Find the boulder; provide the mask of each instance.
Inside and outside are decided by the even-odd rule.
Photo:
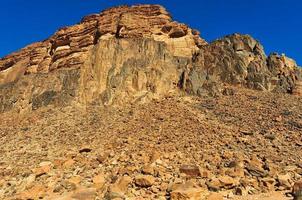
[[[292,195],[294,196],[294,200],[301,200],[302,198],[302,180],[300,181],[296,181],[298,182],[294,183],[294,185],[292,189]]]
[[[140,187],[151,187],[154,183],[155,182],[155,178],[153,176],[149,175],[137,175],[135,178],[135,184]]]
[[[184,183],[184,184],[177,185],[172,191],[170,195],[171,196],[171,200],[200,200],[202,196],[203,192],[202,188],[194,187],[190,184],[188,184]]]
[[[182,173],[183,173],[190,177],[200,177],[201,175],[199,167],[195,165],[182,165],[179,170],[181,174]]]

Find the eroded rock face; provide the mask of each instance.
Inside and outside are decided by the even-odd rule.
[[[62,28],[47,40],[35,43],[5,57],[0,60],[0,74],[1,112],[13,109],[20,112],[35,109],[50,104],[59,104],[72,103],[84,105],[92,103],[97,103],[103,105],[120,104],[157,98],[180,89],[192,94],[202,95],[206,94],[215,95],[220,94],[224,84],[240,85],[255,89],[293,93],[301,96],[301,72],[294,61],[282,55],[272,54],[267,58],[260,43],[248,35],[234,34],[215,41],[209,44],[199,36],[199,32],[183,24],[173,21],[169,13],[162,7],[158,5],[137,5],[135,6],[121,6],[108,9],[99,14],[95,14],[84,17],[79,24]]]
[[[274,53],[269,56],[267,60],[268,64],[268,68],[272,74],[273,77],[276,82],[274,89],[276,91],[286,92],[290,93],[299,94],[301,89],[301,69],[299,69],[296,63],[293,59],[289,58],[284,55],[279,55],[276,53]]]
[[[250,36],[248,35],[234,34],[215,41],[208,45],[202,47],[198,53],[193,58],[193,66],[185,72],[185,79],[183,83],[183,86],[187,92],[195,94],[202,94],[209,93],[213,95],[221,93],[221,85],[224,83],[235,85],[240,85],[259,90],[278,91],[292,93],[295,86],[301,78],[301,71],[293,60],[284,56],[280,56],[276,54],[272,54],[267,58],[261,44]]]
[[[80,71],[77,69],[70,70],[62,69],[56,71],[52,73],[42,74],[38,76],[34,75],[30,75],[22,77],[19,81],[0,85],[0,112],[6,112],[4,111],[14,110],[21,113],[26,111],[35,110],[43,106],[46,106],[50,104],[54,104],[58,106],[62,106],[70,104],[75,97],[79,88],[80,75]]]
[[[136,6],[122,6],[109,9],[99,14],[94,14],[83,18],[79,24],[69,27],[63,27],[47,40],[33,44],[0,60],[0,82],[2,86],[1,93],[10,91],[1,97],[2,105],[1,111],[5,111],[17,106],[19,111],[38,108],[42,103],[37,104],[33,101],[38,95],[40,100],[47,98],[43,104],[55,102],[49,99],[57,99],[58,93],[70,82],[63,82],[61,72],[72,73],[76,70],[76,76],[72,78],[77,87],[72,87],[74,100],[83,103],[99,102],[106,104],[136,100],[142,98],[164,94],[176,89],[179,77],[183,68],[187,65],[193,54],[202,46],[208,44],[199,37],[199,33],[185,25],[172,21],[170,15],[163,7],[156,5],[138,5]],[[25,101],[25,107],[20,108],[21,101]],[[50,85],[43,88],[43,82]],[[25,81],[25,86],[19,84]],[[15,102],[10,101],[14,96]]]
[[[42,42],[35,43],[5,57],[0,60],[0,72],[10,68],[14,68],[17,63],[29,59],[23,64],[26,69],[25,74],[44,72],[47,73],[52,70],[60,68],[74,68],[81,67],[85,59],[85,53],[93,46],[101,40],[109,38],[149,38],[167,43],[168,48],[174,55],[183,57],[192,55],[199,48],[197,47],[208,44],[199,37],[199,33],[185,25],[173,21],[168,12],[162,7],[158,5],[139,5],[135,6],[124,6],[116,7],[106,10],[101,13],[84,17],[79,24],[73,26],[61,28],[52,36],[48,39]]]
[[[86,102],[92,102],[99,99],[105,105],[116,103],[131,102],[137,100],[141,100],[159,97],[177,89],[177,85],[180,75],[184,68],[191,60],[187,58],[174,57],[167,49],[167,44],[149,39],[145,38],[141,39],[122,39],[110,38],[101,41],[91,50],[89,59],[84,65],[81,70],[82,77],[81,84],[80,99]]]

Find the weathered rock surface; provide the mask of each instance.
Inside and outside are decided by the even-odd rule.
[[[187,70],[184,75],[183,88],[190,93],[202,95],[208,93],[211,95],[215,95],[221,93],[223,83],[228,83],[234,85],[242,85],[252,89],[283,92],[299,94],[301,77],[301,70],[293,60],[283,55],[273,54],[267,58],[264,52],[262,45],[257,41],[248,35],[232,34],[202,47],[198,53],[193,58],[193,66]]]
[[[292,59],[274,53],[267,57],[260,43],[248,35],[232,34],[208,44],[199,36],[199,32],[183,24],[174,21],[163,7],[156,5],[138,5],[116,7],[83,18],[78,25],[62,28],[47,40],[30,45],[0,60],[0,161],[0,199],[7,199],[193,199],[233,199],[234,195],[242,196],[267,192],[289,190],[296,181],[292,193],[297,200],[301,197],[301,185],[298,181],[302,175],[301,135],[302,129],[301,99],[302,89],[301,70]],[[278,192],[278,200],[283,197]],[[117,107],[104,105],[122,105]],[[249,89],[268,91],[262,92]]]
[[[272,54],[267,58],[260,43],[248,35],[233,34],[208,44],[199,36],[199,32],[183,24],[173,21],[169,13],[162,7],[158,5],[136,5],[110,8],[100,13],[84,17],[79,24],[73,26],[61,28],[52,36],[44,41],[35,43],[5,57],[0,60],[0,112],[14,110],[21,112],[32,110],[51,104],[62,105],[71,104],[86,105],[92,103],[96,103],[101,105],[120,104],[157,98],[182,89],[191,94],[203,95],[207,94],[218,95],[224,90],[223,84],[243,85],[250,88],[271,91],[291,93],[297,95],[301,95],[301,71],[293,60],[282,55]]]
[[[111,106],[104,108],[93,105],[88,106],[86,110],[76,106],[57,107],[51,104],[34,111],[21,114],[12,112],[1,113],[0,118],[0,199],[79,199],[83,198],[98,199],[197,199],[205,200],[208,198],[246,200],[256,199],[273,200],[293,200],[280,193],[286,191],[293,183],[297,182],[293,195],[299,195],[301,186],[298,182],[302,175],[302,136],[302,123],[301,119],[302,101],[301,97],[276,93],[264,92],[233,86],[234,94],[215,97],[204,96],[202,97],[173,94],[163,98],[140,104],[127,105],[123,108]],[[279,191],[277,195],[272,191]]]
[[[19,111],[35,109],[43,105],[47,105],[51,103],[69,102],[69,97],[73,97],[76,102],[85,103],[98,102],[104,104],[110,104],[114,102],[139,99],[148,97],[151,92],[155,96],[167,93],[171,90],[176,90],[180,72],[190,61],[190,57],[206,42],[199,37],[199,33],[182,24],[173,21],[163,7],[155,5],[140,5],[130,7],[126,6],[118,7],[106,10],[99,14],[84,17],[80,23],[74,26],[62,28],[47,40],[29,46],[0,60],[0,70],[1,100],[1,112],[14,108]],[[75,74],[71,76],[66,80],[66,74]],[[67,100],[61,99],[62,95],[67,96]],[[66,95],[66,86],[68,91]]]
[[[302,198],[302,180],[299,181],[298,181],[294,184],[293,188],[292,193],[294,197],[294,200],[301,200]]]

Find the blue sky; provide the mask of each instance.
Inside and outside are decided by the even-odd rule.
[[[266,53],[275,52],[283,53],[297,60],[298,64],[302,65],[302,0],[184,0],[94,0],[1,0],[0,7],[0,25],[1,29],[0,34],[0,58],[33,42],[42,40],[47,38],[51,35],[60,27],[77,23],[84,16],[88,14],[100,12],[102,10],[115,5],[144,3],[159,4],[164,5],[176,21],[185,23],[201,32],[201,36],[208,41],[216,39],[235,32],[240,33],[249,34],[260,41],[264,45]]]

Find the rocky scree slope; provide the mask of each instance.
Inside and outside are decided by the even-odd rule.
[[[35,43],[5,57],[0,60],[0,112],[12,110],[19,112],[25,112],[50,104],[61,105],[72,104],[85,106],[92,103],[101,105],[122,104],[126,102],[144,101],[163,96],[171,92],[184,91],[189,94],[206,95],[220,95],[226,84],[238,85],[260,90],[281,92],[301,95],[301,72],[294,60],[283,55],[273,54],[267,58],[260,43],[248,35],[234,34],[215,41],[209,44],[199,36],[199,32],[183,24],[173,21],[169,13],[162,7],[158,5],[136,5],[134,6],[123,6],[111,8],[100,13],[84,17],[79,24],[62,28],[47,40]]]
[[[294,182],[298,183],[293,194],[300,200],[302,182],[298,182],[302,177],[302,98],[297,96],[272,93],[233,87],[234,94],[215,97],[204,96],[200,97],[172,95],[156,100],[151,100],[143,104],[128,104],[123,107],[108,106],[102,109],[98,106],[88,106],[87,110],[72,106],[58,108],[53,105],[43,107],[36,111],[22,114],[8,112],[0,114],[0,135],[1,139],[0,158],[0,199],[11,199],[90,200],[101,199],[108,200],[117,199],[141,200],[145,199],[198,200],[220,200],[224,199],[243,200],[293,200],[280,193],[290,190]],[[275,194],[270,192],[280,191]]]
[[[301,72],[294,60],[274,53],[267,57],[260,43],[248,35],[233,34],[209,43],[202,39],[197,31],[183,24],[174,21],[163,7],[156,5],[138,5],[115,7],[83,18],[79,24],[61,29],[48,39],[28,46],[0,60],[0,136],[1,140],[0,157],[0,199],[170,199],[174,200],[195,199],[219,200],[223,199],[288,199],[284,196],[249,196],[264,192],[287,191],[295,184],[292,194],[297,200],[301,199],[302,182],[297,182],[302,176],[302,154]]]

